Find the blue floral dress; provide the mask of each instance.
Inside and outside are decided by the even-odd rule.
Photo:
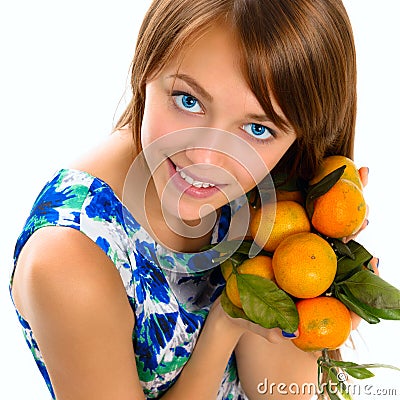
[[[198,268],[205,263],[211,263],[206,253],[175,253],[157,244],[137,222],[105,182],[83,171],[63,169],[55,174],[44,187],[36,200],[16,245],[14,257],[14,266],[25,243],[37,229],[47,226],[63,226],[77,229],[94,241],[110,258],[119,272],[136,320],[132,337],[138,373],[144,392],[148,399],[158,398],[174,383],[190,356],[211,305],[223,288],[223,279],[219,268]],[[227,366],[217,399],[246,399],[239,384],[233,355]],[[27,343],[54,399],[52,384],[39,348],[28,322],[16,310]],[[213,242],[221,241],[227,232],[231,213],[235,211],[232,205],[224,207],[213,234]]]

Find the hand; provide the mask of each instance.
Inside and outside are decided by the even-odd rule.
[[[271,343],[281,343],[293,339],[298,335],[298,331],[295,332],[293,337],[284,336],[284,334],[281,329],[277,328],[268,329],[261,326],[248,320],[240,318],[233,318],[228,315],[223,309],[220,302],[220,297],[214,303],[211,308],[210,313],[208,318],[218,318],[219,321],[225,324],[226,328],[226,332],[233,332],[231,333],[239,332],[239,336],[241,336],[245,333],[250,332],[254,333],[262,337]]]
[[[355,239],[360,232],[365,229],[368,224],[368,220],[369,208],[367,204],[367,214],[363,224],[360,229],[353,235],[343,238],[342,240],[345,244],[351,240]],[[364,187],[368,184],[368,177],[369,171],[367,167],[361,167],[359,170],[361,181]],[[361,321],[361,317],[351,311],[352,327],[353,330],[357,329]],[[370,262],[373,267],[375,274],[379,275],[377,265],[378,267],[378,259],[374,257]]]
[[[367,212],[366,217],[361,227],[355,234],[342,238],[342,240],[345,244],[351,240],[355,239],[361,231],[363,231],[367,226],[369,222],[368,220],[369,208],[367,204]],[[361,167],[359,170],[359,174],[364,188],[368,183],[368,177],[369,169],[366,167]]]

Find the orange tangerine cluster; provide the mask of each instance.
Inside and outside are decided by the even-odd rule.
[[[341,166],[343,173],[325,193],[320,194],[313,199],[312,204],[307,204],[301,191],[276,191],[276,202],[268,202],[252,212],[250,224],[250,234],[254,241],[265,252],[252,258],[247,258],[237,266],[229,259],[220,265],[226,282],[226,294],[231,303],[242,310],[244,297],[238,288],[238,275],[248,274],[272,281],[293,299],[298,314],[299,322],[298,326],[299,336],[292,341],[296,346],[305,351],[339,348],[347,339],[351,330],[351,322],[350,311],[342,302],[332,296],[326,296],[327,290],[331,287],[337,272],[337,256],[327,238],[334,238],[338,239],[355,234],[361,227],[366,217],[367,208],[363,194],[363,188],[358,171],[353,161],[343,156],[333,156],[325,159],[313,180],[309,182],[311,188]]]

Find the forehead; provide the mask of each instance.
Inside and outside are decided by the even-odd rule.
[[[184,60],[191,57],[206,57],[212,56],[215,58],[219,58],[228,61],[238,63],[241,57],[239,43],[233,28],[226,24],[221,25],[211,25],[204,33],[199,36],[193,36],[188,38],[178,58]]]
[[[243,75],[241,67],[241,55],[239,43],[236,38],[233,28],[226,24],[222,25],[211,25],[205,32],[200,35],[193,34],[187,37],[181,49],[176,53],[172,57],[164,68],[170,70],[175,69],[176,71],[184,69],[190,69],[194,71],[209,70],[210,67],[222,67],[229,70],[239,75]]]
[[[240,90],[243,95],[252,93],[247,83],[247,79],[242,70],[241,55],[240,47],[232,29],[228,27],[214,26],[199,37],[192,37],[187,39],[184,46],[170,61],[161,72],[162,75],[186,74],[193,78],[206,89],[211,92],[216,91],[220,91],[228,88]]]

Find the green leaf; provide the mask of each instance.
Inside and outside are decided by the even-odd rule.
[[[358,315],[366,321],[371,324],[375,324],[380,322],[380,319],[369,312],[365,310],[365,306],[361,303],[349,293],[344,293],[344,287],[339,288],[335,285],[335,289],[334,296],[342,302],[349,309]]]
[[[226,294],[226,290],[224,289],[222,293],[220,298],[222,307],[227,314],[233,318],[241,318],[249,320],[249,319],[246,315],[242,309],[236,306],[231,302]]]
[[[353,362],[341,361],[335,360],[331,360],[332,364],[339,367],[349,375],[357,379],[367,379],[375,376],[372,372],[365,368]]]
[[[349,400],[353,400],[349,393],[346,383],[341,379],[338,378],[338,374],[341,373],[333,366],[329,367],[325,367],[328,373],[328,383],[326,386],[327,392],[331,400],[337,400],[335,399],[343,400],[341,399]],[[339,397],[337,393],[339,391],[342,397]]]
[[[343,400],[343,398],[350,400],[352,399],[348,392],[346,384],[342,379],[339,382],[338,375],[338,367],[334,365],[333,361],[329,356],[327,349],[324,349],[321,356],[317,359],[318,371],[318,388],[321,394],[326,393],[331,400]],[[322,375],[322,371],[326,372],[327,377],[326,382],[323,382]],[[338,391],[340,392],[342,396],[337,395]]]
[[[347,399],[351,400],[349,389],[349,387],[346,383],[347,379],[347,374],[357,379],[365,379],[373,377],[375,375],[367,369],[376,368],[386,368],[400,371],[400,368],[385,364],[356,364],[356,363],[339,360],[331,359],[327,350],[325,348],[317,361],[318,369],[318,388],[321,394],[325,388],[325,390],[331,400],[340,400]],[[322,371],[326,371],[327,375],[327,382],[322,382]],[[342,376],[340,375],[341,371],[346,373]],[[330,382],[332,386],[328,386]],[[338,395],[338,389],[340,395]]]
[[[378,276],[367,270],[363,270],[358,272],[346,280],[338,284],[345,286],[353,296],[361,302],[372,308],[385,310],[390,309],[400,309],[400,290],[390,284]]]
[[[387,364],[373,363],[369,363],[365,364],[359,364],[359,367],[364,368],[385,368],[394,370],[400,372],[400,368],[397,367],[392,365]]]
[[[326,391],[328,395],[330,400],[343,400],[336,394],[336,390],[334,391],[331,390],[331,388],[329,388],[329,383],[326,388]]]
[[[220,242],[217,244],[208,245],[202,248],[202,250],[214,249],[214,248],[218,250],[219,253],[224,254],[242,253],[247,254],[248,250],[246,253],[246,248],[251,246],[251,242],[246,241],[242,240],[227,240],[229,241],[224,241]]]
[[[252,241],[242,241],[242,242],[238,248],[235,253],[240,253],[238,254],[246,255],[247,256],[253,243]]]
[[[266,251],[257,245],[254,241],[244,240],[229,240],[227,241],[220,242],[216,245],[208,245],[202,248],[202,250],[214,249],[221,254],[219,257],[214,257],[213,260],[214,263],[222,262],[229,258],[238,266],[247,258],[252,254],[256,255],[258,254],[262,255],[266,255],[272,257],[273,253]]]
[[[360,271],[364,265],[368,263],[373,257],[362,245],[355,241],[351,239],[346,245],[350,251],[353,257],[349,257],[345,255],[338,257],[337,266],[337,270],[335,278],[335,282],[339,282],[344,280],[350,277],[355,273]]]
[[[325,176],[322,180],[315,184],[310,186],[307,191],[306,202],[306,208],[309,218],[311,219],[314,212],[314,201],[319,197],[323,195],[329,191],[333,187],[343,174],[346,167],[346,165],[343,165]]]
[[[380,309],[371,307],[367,305],[363,305],[363,307],[366,311],[375,316],[382,319],[389,320],[400,320],[400,309]]]
[[[290,178],[288,173],[279,169],[277,170],[272,172],[271,175],[272,178],[276,189],[287,191],[296,191],[301,189],[301,185],[298,178],[295,176],[291,177]]]
[[[249,274],[236,274],[240,297],[245,314],[254,322],[266,328],[273,328],[277,327],[289,333],[293,333],[297,330],[299,321],[298,313],[295,304],[289,295],[279,288],[275,283],[268,279]]]
[[[215,265],[219,265],[227,261],[230,261],[234,269],[238,267],[247,257],[243,256],[244,255],[236,254],[236,253],[229,257],[226,256],[226,255],[218,257],[213,257],[212,261]]]
[[[334,284],[334,296],[340,300],[350,309],[357,314],[370,323],[376,323],[380,321],[380,319],[393,320],[400,320],[400,309],[396,308],[379,308],[373,307],[367,304],[361,300],[354,296],[350,289],[347,285],[347,280],[338,284]],[[367,270],[364,270],[363,273],[371,274],[373,276],[377,276]],[[373,298],[369,299],[372,303]]]
[[[247,258],[244,254],[238,253],[234,253],[229,259],[232,264],[234,270],[236,271],[236,268],[241,265],[243,261]]]
[[[352,253],[361,260],[365,262],[370,259],[372,258],[372,256],[361,244],[354,240],[350,240],[350,241],[346,243]]]
[[[355,257],[350,248],[348,244],[344,243],[342,240],[334,238],[329,238],[328,240],[333,248],[335,252],[338,256],[345,256],[353,260],[354,260]]]

